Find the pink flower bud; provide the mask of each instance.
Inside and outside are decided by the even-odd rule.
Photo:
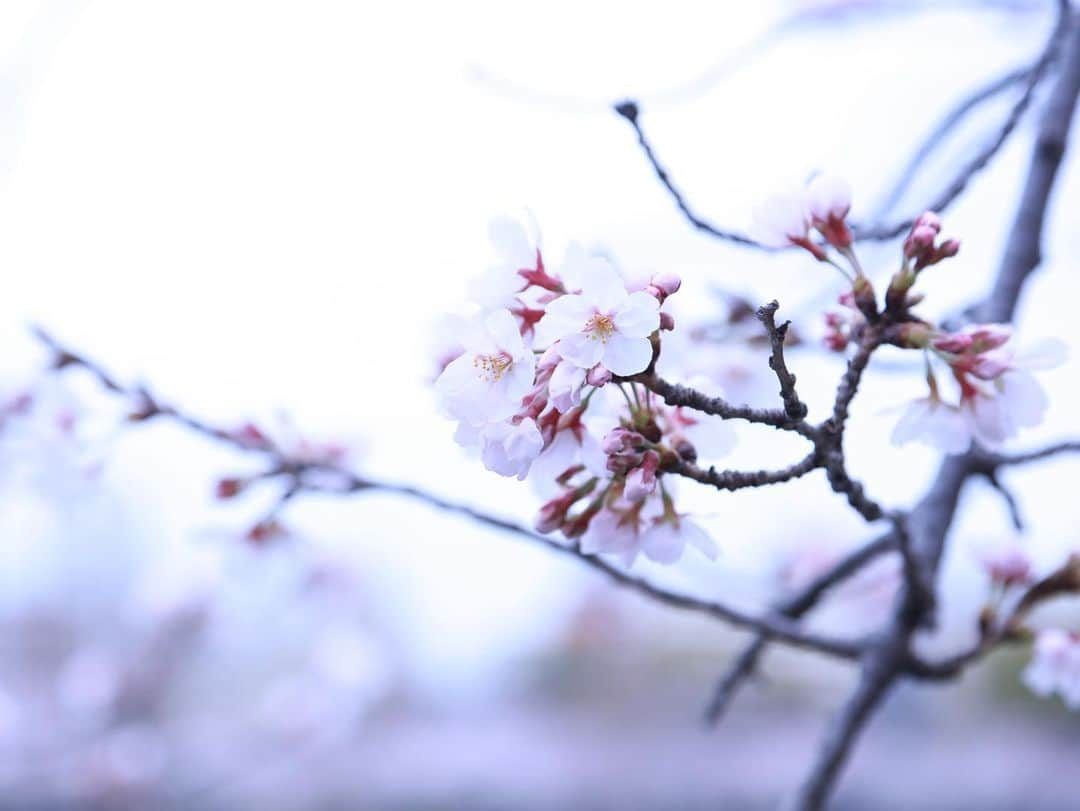
[[[638,433],[620,426],[614,429],[605,436],[601,444],[602,449],[608,457],[606,466],[608,470],[614,473],[623,473],[641,464],[643,460],[643,451],[639,450],[646,442],[645,437]]]
[[[951,333],[940,336],[932,341],[932,346],[936,349],[940,351],[952,354],[960,354],[965,352],[972,346],[973,340],[972,336],[968,333]]]
[[[596,387],[601,387],[607,384],[612,378],[612,372],[599,364],[590,369],[587,374],[586,381],[589,385]]]
[[[216,497],[223,500],[232,498],[238,495],[244,487],[245,483],[242,479],[234,478],[223,478],[218,481],[215,490]]]
[[[931,229],[935,235],[941,231],[941,221],[939,216],[935,213],[931,211],[927,211],[920,215],[913,223],[913,229],[919,227],[925,227]]]
[[[998,348],[1007,343],[1012,338],[1012,328],[1005,324],[989,324],[985,325],[978,325],[967,329],[966,332],[972,337],[973,351],[979,353]]]
[[[985,558],[984,563],[988,573],[994,582],[1006,585],[1022,584],[1028,581],[1031,573],[1031,562],[1021,550],[1014,548],[1000,549]]]
[[[542,505],[534,521],[534,527],[537,532],[546,534],[557,529],[565,522],[568,510],[584,495],[575,488],[567,491]]]
[[[666,312],[660,312],[660,329],[666,331],[672,331],[675,327],[675,322],[673,316]]]
[[[658,273],[653,276],[651,280],[651,286],[658,288],[666,297],[674,294],[681,288],[681,279],[678,275],[671,273]]]
[[[937,234],[936,230],[924,225],[915,225],[903,244],[904,256],[910,259],[921,257],[932,251]]]
[[[656,472],[659,466],[660,456],[654,451],[648,451],[643,456],[641,465],[631,470],[626,477],[623,497],[629,501],[640,501],[655,492],[657,481]]]
[[[619,426],[609,432],[602,441],[601,446],[603,451],[608,454],[618,453],[631,448],[642,443],[645,439],[639,433],[630,430],[624,427]]]
[[[948,239],[939,246],[937,251],[938,261],[945,258],[949,258],[957,255],[960,247],[960,241],[957,239]]]

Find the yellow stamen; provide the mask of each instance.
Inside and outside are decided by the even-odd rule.
[[[607,314],[595,313],[586,324],[585,331],[591,339],[600,341],[605,343],[615,331],[615,326],[612,316]]]
[[[497,354],[474,356],[473,364],[480,372],[481,377],[490,382],[497,382],[513,364],[512,358],[504,351]]]

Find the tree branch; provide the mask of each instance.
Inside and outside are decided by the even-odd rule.
[[[1012,321],[1024,283],[1039,261],[1039,249],[1049,200],[1066,145],[1080,88],[1080,37],[1071,17],[1068,0],[1060,0],[1058,29],[1069,32],[1067,50],[1041,121],[1018,213],[1013,224],[992,293],[979,309],[981,319],[992,321]],[[880,649],[868,652],[858,688],[826,738],[821,755],[814,764],[798,796],[797,809],[822,809],[853,742],[902,669],[910,667],[909,645],[912,633],[930,617],[931,609],[913,589],[906,587],[897,603],[891,627]],[[924,582],[933,584],[964,484],[982,465],[978,451],[947,458],[942,462],[931,488],[910,513],[908,525],[912,553],[922,570]]]
[[[775,322],[775,316],[780,304],[775,300],[758,308],[755,314],[765,327],[769,337],[771,349],[769,365],[775,374],[780,385],[780,394],[787,416],[792,420],[802,420],[807,416],[808,408],[800,399],[796,391],[796,376],[789,371],[786,365],[784,354],[784,344],[790,322],[789,320],[778,326]]]
[[[777,409],[760,409],[745,405],[735,405],[719,397],[712,397],[692,388],[679,384],[672,384],[653,373],[647,373],[633,378],[634,382],[639,382],[663,399],[665,403],[671,406],[689,408],[705,414],[717,416],[726,419],[740,419],[750,422],[808,435],[811,430],[802,420],[792,420],[785,411]]]
[[[714,487],[720,490],[733,491],[786,482],[800,477],[820,467],[816,452],[812,452],[803,459],[787,467],[775,470],[741,471],[732,470],[718,471],[713,467],[704,470],[691,462],[681,461],[671,470],[677,474]]]

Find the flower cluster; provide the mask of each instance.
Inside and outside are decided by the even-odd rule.
[[[767,246],[804,248],[820,261],[836,266],[851,283],[839,298],[842,310],[825,313],[825,344],[830,350],[843,352],[870,329],[878,329],[884,343],[925,352],[928,394],[907,404],[891,436],[896,445],[918,440],[950,454],[966,452],[973,442],[993,448],[1042,421],[1049,401],[1032,372],[1051,368],[1064,360],[1064,346],[1054,339],[1023,349],[1016,348],[1009,326],[997,324],[975,324],[953,331],[938,328],[913,314],[912,310],[923,298],[912,290],[925,270],[957,255],[960,245],[956,239],[941,237],[942,223],[937,215],[928,211],[915,220],[901,247],[901,268],[892,276],[881,309],[854,252],[852,232],[845,220],[851,207],[851,191],[845,182],[828,175],[818,175],[802,190],[775,195],[755,210],[755,236]],[[946,392],[934,369],[943,366],[956,393]],[[848,264],[850,272],[829,254],[833,247]],[[814,231],[822,241],[814,241]]]
[[[1006,325],[983,324],[969,326],[955,332],[936,331],[918,339],[926,342],[928,395],[909,403],[892,433],[896,444],[917,440],[951,453],[962,453],[968,449],[973,440],[986,447],[994,447],[1015,436],[1024,428],[1039,425],[1048,407],[1048,398],[1032,372],[1054,367],[1063,361],[1066,350],[1060,341],[1049,339],[1021,350],[1014,348],[1012,330]],[[931,359],[945,366],[958,392],[954,401],[946,398],[935,374]]]
[[[567,538],[579,539],[583,552],[615,554],[629,565],[641,552],[655,562],[674,563],[688,543],[712,558],[716,549],[704,531],[674,507],[674,488],[663,474],[681,460],[696,458],[704,428],[690,415],[656,401],[634,378],[650,369],[659,353],[661,330],[673,328],[674,321],[660,306],[681,287],[679,277],[659,273],[642,285],[630,285],[608,260],[571,245],[558,271],[548,272],[540,246],[517,221],[499,220],[491,225],[491,238],[500,259],[478,282],[473,295],[478,311],[455,338],[461,353],[447,362],[434,384],[444,412],[459,424],[455,436],[460,444],[477,449],[485,466],[498,474],[531,480],[550,497],[535,520],[539,532],[561,531]]]

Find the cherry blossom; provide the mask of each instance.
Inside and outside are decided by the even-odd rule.
[[[530,419],[525,419],[516,424],[505,422],[494,423],[484,428],[481,437],[481,458],[486,468],[503,476],[515,476],[520,480],[524,480],[532,464],[543,448],[543,439],[535,422]]]
[[[628,503],[620,499],[603,509],[593,518],[581,540],[581,550],[588,554],[600,554],[616,556],[625,566],[632,566],[640,553],[653,562],[666,565],[674,564],[680,560],[687,546],[693,547],[710,560],[716,560],[718,549],[715,543],[701,527],[686,517],[676,513],[669,495],[655,495],[644,500]]]
[[[973,325],[958,332],[940,334],[930,342],[930,349],[948,364],[960,391],[959,401],[955,406],[944,401],[932,372],[928,374],[930,395],[909,404],[893,431],[892,438],[896,445],[916,439],[953,455],[967,451],[972,439],[987,447],[994,447],[1015,436],[1024,428],[1034,427],[1042,421],[1049,403],[1047,395],[1031,372],[1051,368],[1064,361],[1065,345],[1053,338],[1019,352],[1012,350],[1012,330],[1006,325]]]
[[[901,445],[916,441],[949,454],[958,454],[967,451],[970,446],[972,434],[971,422],[959,408],[942,401],[935,392],[928,396],[911,401],[903,411],[891,434],[893,444]]]
[[[540,250],[536,240],[530,237],[524,225],[518,221],[508,217],[498,217],[489,222],[488,235],[497,255],[497,260],[487,270],[470,285],[471,298],[484,307],[495,309],[513,307],[518,294],[527,286],[527,282],[518,271],[533,270],[542,266]]]
[[[1048,697],[1054,693],[1058,693],[1070,709],[1080,709],[1080,635],[1057,629],[1039,630],[1034,644],[1032,661],[1023,674],[1023,681],[1037,696]]]
[[[583,369],[590,369],[598,364],[617,376],[629,376],[645,370],[651,361],[653,352],[649,336],[659,328],[659,304],[656,298],[643,291],[629,293],[619,275],[605,260],[595,257],[576,263],[562,273],[568,284],[574,279],[580,286],[580,292],[559,297],[547,305],[546,313],[536,326],[536,340],[541,346],[558,341],[557,350],[562,357]]]
[[[795,246],[807,247],[810,224],[802,194],[796,191],[784,191],[768,197],[754,209],[751,235],[759,242],[769,247],[780,248]]]
[[[464,339],[465,352],[449,364],[435,383],[443,408],[451,417],[475,426],[509,418],[518,411],[523,397],[532,389],[536,361],[532,351],[525,345],[514,317],[506,310],[497,310],[486,317],[480,329],[472,330]]]
[[[852,234],[844,221],[851,207],[851,189],[846,181],[836,175],[822,174],[815,177],[808,185],[804,194],[804,203],[806,216],[812,226],[818,230],[830,244],[840,249],[846,249],[853,243]]]

